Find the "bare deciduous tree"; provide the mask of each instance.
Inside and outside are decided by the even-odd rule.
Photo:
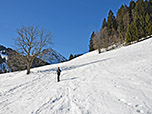
[[[105,27],[102,29],[102,33],[100,34],[102,34],[101,38],[102,36],[101,40],[102,44],[102,48],[106,48],[104,49],[108,48],[109,42],[108,29],[109,28]]]
[[[30,74],[30,70],[33,60],[37,57],[42,53],[43,53],[43,50],[48,48],[48,46],[52,45],[52,35],[51,33],[46,31],[44,28],[40,29],[39,30],[38,26],[28,26],[26,27],[24,26],[19,29],[17,29],[17,31],[18,37],[14,39],[16,44],[17,50],[20,54],[24,56],[24,58],[23,59],[19,59],[21,60],[26,64],[27,72],[27,74]]]
[[[102,47],[101,40],[101,31],[100,31],[96,33],[93,38],[93,43],[94,49],[98,49],[99,55],[101,52],[101,45]]]

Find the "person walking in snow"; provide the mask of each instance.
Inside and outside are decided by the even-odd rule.
[[[60,80],[60,76],[61,72],[60,67],[58,67],[57,72],[57,82],[61,81]]]

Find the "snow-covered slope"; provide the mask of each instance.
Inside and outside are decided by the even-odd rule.
[[[106,52],[99,55],[97,51],[91,52],[77,58],[71,61],[63,63],[45,66],[38,68],[32,69],[32,73],[27,76],[25,71],[12,73],[2,74],[0,76],[0,114],[152,114],[152,39],[149,39],[142,42],[134,44],[133,45]],[[56,70],[58,66],[62,68],[61,82],[56,82]]]

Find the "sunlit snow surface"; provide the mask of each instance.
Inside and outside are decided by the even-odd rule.
[[[152,114],[152,38],[144,41],[128,46],[117,49],[99,54],[95,51],[90,53],[88,53],[73,60],[68,62],[41,67],[33,69],[30,75],[26,75],[26,71],[12,73],[2,74],[0,76],[0,114]],[[62,68],[61,82],[56,82],[56,70],[58,66]]]

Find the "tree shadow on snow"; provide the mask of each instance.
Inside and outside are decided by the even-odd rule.
[[[73,80],[77,79],[79,77],[74,77],[72,78],[62,79],[62,81]]]
[[[62,67],[61,69],[62,71],[66,71],[78,68],[83,67],[88,65],[97,63],[109,60],[110,59],[112,58],[106,58],[108,59],[97,60],[92,62],[84,63],[86,64],[75,65],[67,67]],[[53,71],[54,73],[57,69],[58,68],[54,68],[45,70],[40,71],[36,71],[41,73],[44,72],[48,72]],[[72,79],[72,78],[71,77],[71,79]]]
[[[90,62],[83,64],[79,65],[75,65],[67,67],[64,68],[63,66],[62,70],[64,71],[65,69],[65,71],[70,70],[77,68],[86,66],[92,64],[94,64],[100,62],[106,61],[110,59],[111,58],[107,58],[107,59],[98,60],[96,61]]]

